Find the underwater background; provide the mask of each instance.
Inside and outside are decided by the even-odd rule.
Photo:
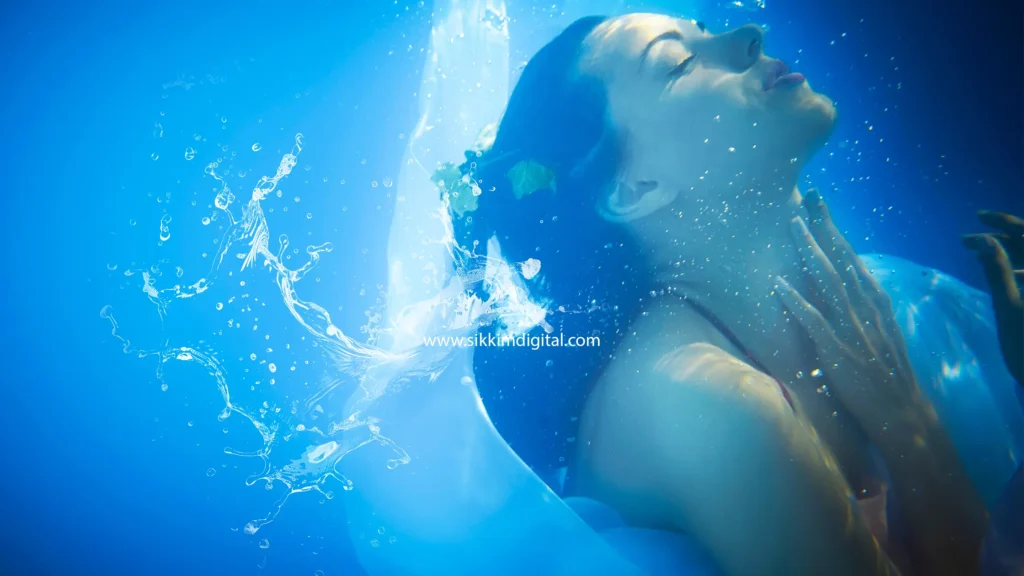
[[[393,536],[385,526],[350,537],[345,503],[359,498],[360,487],[338,479],[288,498],[272,521],[254,532],[245,526],[274,513],[288,489],[278,483],[245,482],[262,474],[263,459],[224,452],[255,453],[265,446],[242,414],[223,419],[224,399],[206,365],[166,363],[137,350],[165,350],[169,342],[218,351],[238,406],[287,425],[295,398],[307,398],[323,385],[325,357],[282,302],[280,287],[265,270],[230,261],[207,279],[224,233],[224,215],[211,207],[222,188],[206,169],[213,163],[243,201],[261,176],[272,176],[301,133],[302,150],[292,171],[273,192],[273,237],[286,232],[298,253],[282,252],[292,270],[310,259],[304,247],[331,244],[301,284],[303,300],[321,304],[344,335],[374,343],[386,289],[388,231],[398,198],[399,170],[421,112],[419,100],[435,11],[445,10],[451,1],[368,0],[357,2],[20,2],[0,8],[3,51],[4,238],[4,407],[2,574],[362,574],[357,546],[387,546]],[[984,290],[984,277],[958,235],[979,230],[974,214],[979,208],[1024,214],[1024,48],[1020,2],[993,2],[979,6],[919,0],[838,2],[775,0],[761,6],[663,0],[656,2],[575,2],[571,15],[656,10],[701,18],[713,32],[750,22],[767,26],[766,52],[789,62],[837,104],[841,120],[835,135],[807,170],[805,181],[822,189],[841,228],[859,251],[890,254],[933,267]],[[511,70],[573,19],[558,2],[506,2]],[[195,298],[152,299],[142,274],[157,266],[161,286],[191,286]]]

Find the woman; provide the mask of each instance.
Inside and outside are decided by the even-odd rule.
[[[490,243],[509,261],[539,260],[540,271],[525,281],[532,298],[554,311],[547,326],[568,336],[598,335],[599,348],[477,349],[473,366],[484,404],[497,428],[528,465],[549,478],[568,465],[567,492],[612,504],[632,525],[686,532],[697,539],[728,574],[884,574],[896,571],[880,544],[887,544],[885,493],[894,492],[907,527],[908,566],[920,574],[975,573],[986,516],[929,404],[919,394],[888,299],[832,224],[819,196],[802,197],[795,184],[806,161],[827,141],[836,117],[831,101],[811,90],[803,77],[762,54],[762,33],[752,25],[714,36],[703,25],[658,15],[581,19],[539,52],[523,72],[490,149],[461,167],[483,193],[455,207],[460,242],[482,249]],[[853,493],[869,503],[858,508]]]

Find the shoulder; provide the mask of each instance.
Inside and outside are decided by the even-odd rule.
[[[666,429],[711,434],[714,430],[737,437],[743,429],[757,434],[774,433],[797,424],[795,415],[782,391],[775,380],[720,346],[706,342],[693,342],[675,346],[661,346],[654,344],[613,361],[594,389],[584,414],[584,426],[588,426],[592,413],[600,420],[600,427],[605,429],[632,421],[645,420],[647,431],[655,440]]]

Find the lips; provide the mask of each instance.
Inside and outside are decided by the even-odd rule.
[[[791,86],[798,85],[805,82],[805,77],[799,73],[791,73],[788,67],[781,60],[772,60],[768,67],[764,82],[764,90],[767,91],[780,86]]]

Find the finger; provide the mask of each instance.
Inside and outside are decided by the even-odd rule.
[[[895,316],[891,298],[836,227],[825,204],[817,190],[810,190],[805,200],[805,206],[818,229],[814,236],[820,244],[825,237],[831,243],[833,256],[837,268],[844,277],[846,291],[852,308],[860,311],[850,327],[859,333],[858,342],[873,355],[877,347],[875,340],[880,338],[889,342],[887,349],[896,350],[896,357],[892,359],[899,364],[909,366],[904,338]]]
[[[1001,350],[1008,367],[1018,383],[1024,384],[1024,308],[1022,304],[1020,291],[1015,281],[1015,275],[1005,251],[999,242],[991,236],[985,236],[976,251],[983,266],[992,296]]]
[[[998,312],[1000,307],[1011,307],[1020,306],[1020,295],[1016,285],[1014,272],[1008,256],[1000,242],[994,237],[990,235],[979,235],[971,238],[969,243],[965,237],[965,243],[977,253],[979,260],[982,264],[993,296],[994,304]]]
[[[839,231],[832,220],[827,206],[816,189],[812,189],[804,199],[804,205],[811,217],[810,228],[822,249],[834,263],[835,268],[845,282],[847,294],[855,306],[869,297],[881,311],[883,315],[891,315],[891,301],[882,287],[868,270],[846,239]]]
[[[834,225],[827,207],[816,189],[811,189],[804,199],[804,206],[810,217],[809,228],[814,238],[824,254],[829,258],[838,274],[848,286],[859,285],[854,268],[844,265],[843,254],[846,250],[845,240]]]
[[[980,234],[970,234],[962,236],[962,241],[965,246],[973,250],[977,250],[983,248],[984,241],[983,236],[991,236],[998,240],[1006,252],[1012,265],[1019,267],[1024,267],[1024,237],[1015,237],[1002,233],[982,233]]]
[[[791,221],[791,232],[797,245],[798,252],[810,272],[815,282],[817,291],[830,308],[833,315],[846,321],[851,313],[850,301],[842,282],[841,278],[828,258],[823,252],[808,228],[802,217],[794,217]]]
[[[776,292],[785,308],[793,315],[799,325],[803,327],[815,344],[820,356],[831,356],[841,345],[833,330],[825,318],[783,278],[776,276]]]
[[[1009,235],[1016,236],[1024,236],[1024,219],[1006,213],[981,210],[977,214],[980,221],[987,226],[997,229]]]

